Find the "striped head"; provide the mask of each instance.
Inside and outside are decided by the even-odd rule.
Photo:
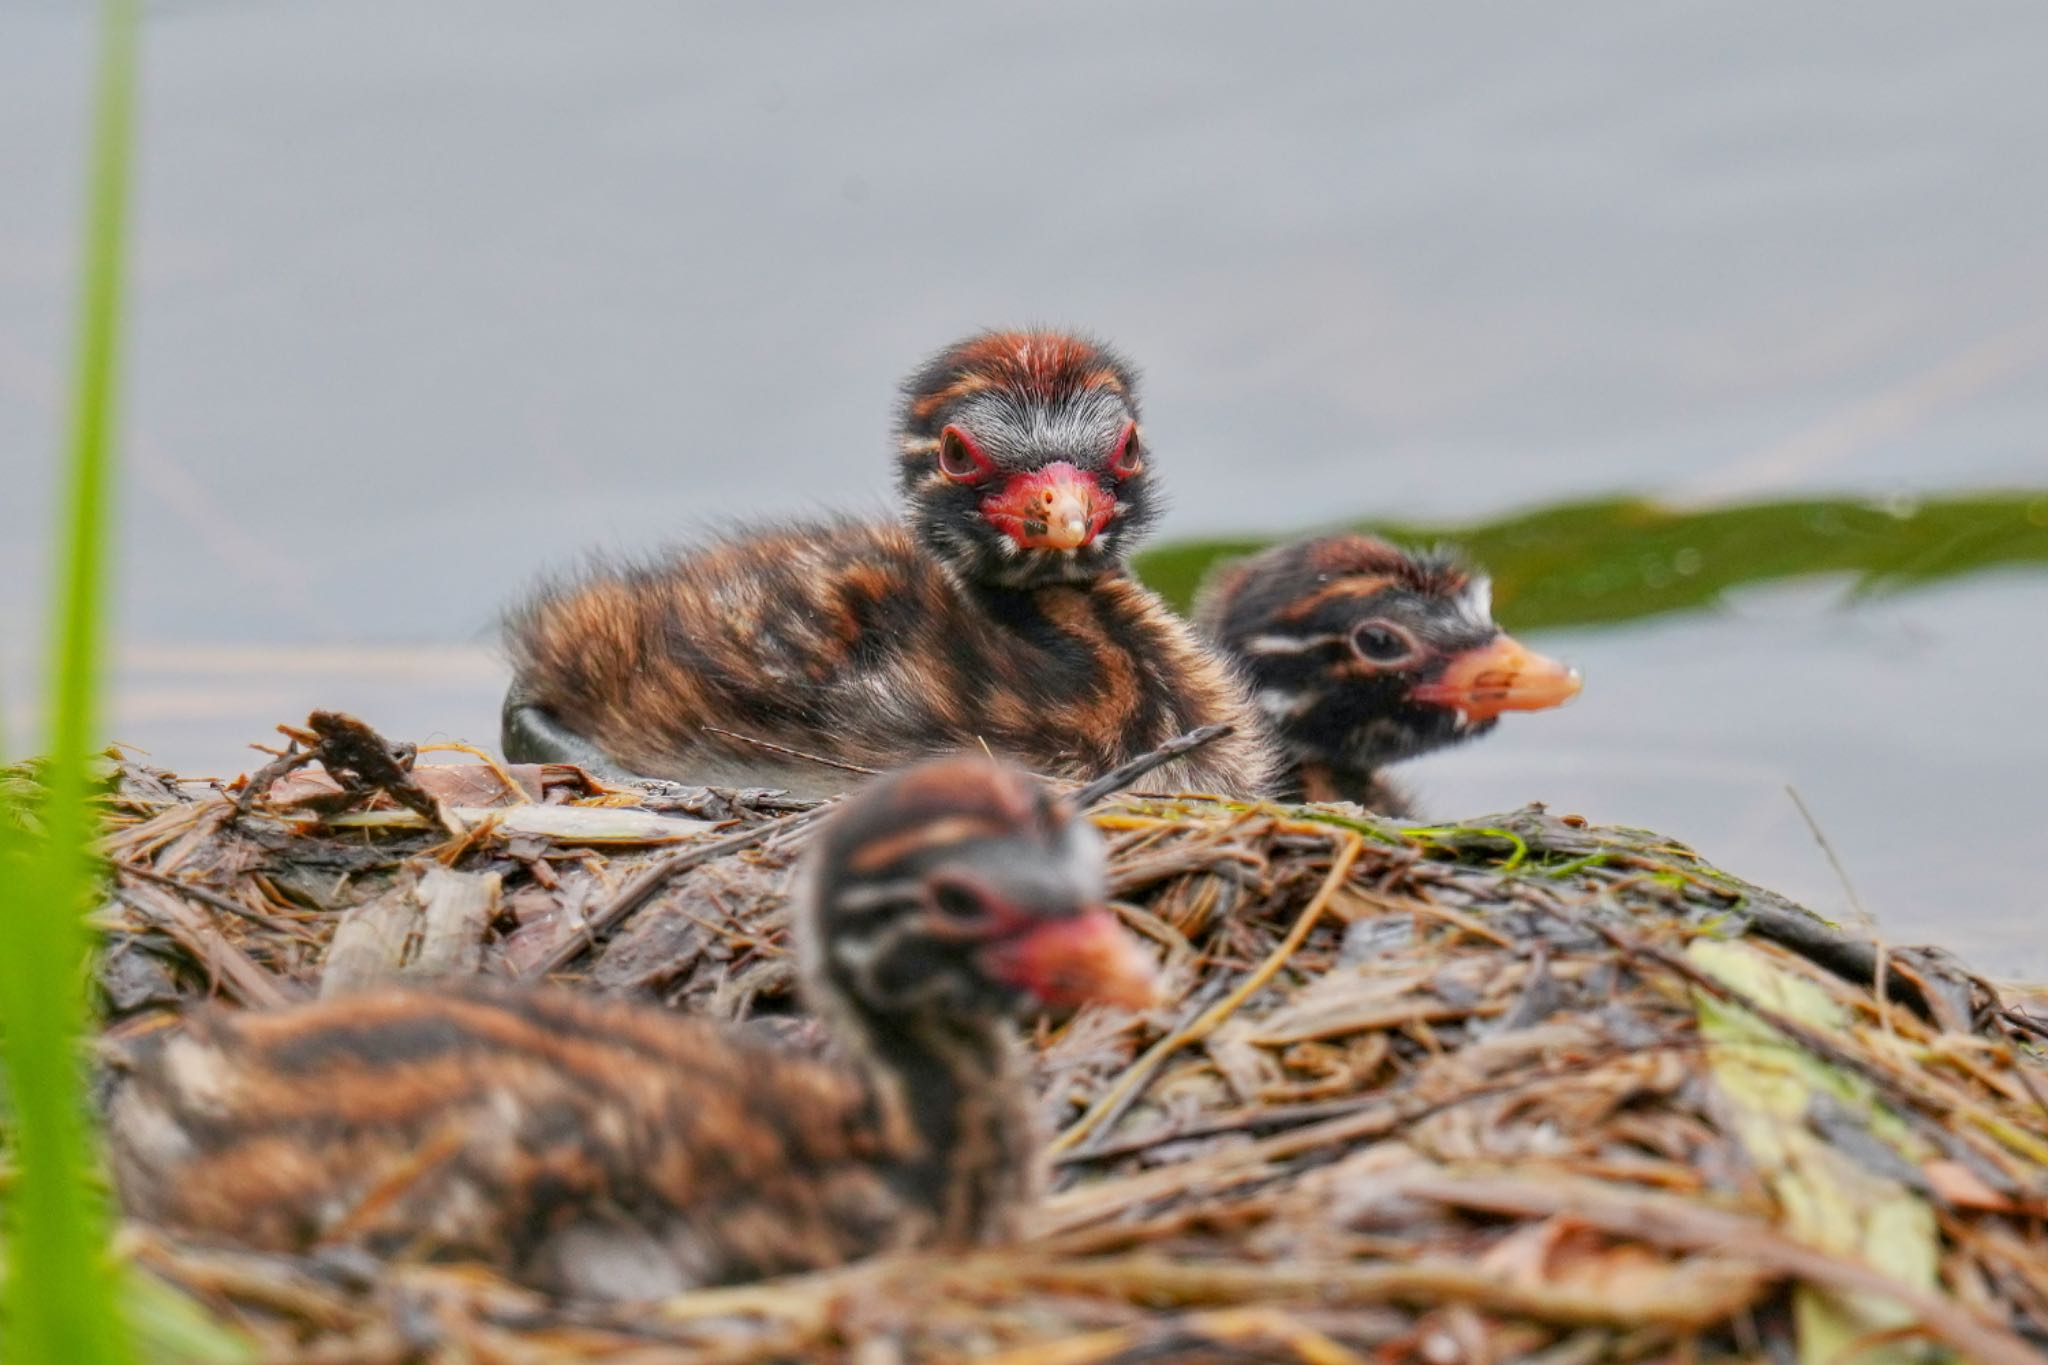
[[[932,760],[875,780],[851,797],[822,829],[810,853],[808,890],[798,916],[806,983],[816,1006],[848,1006],[864,1016],[906,1025],[1014,1015],[1032,1002],[1057,1006],[1099,1001],[1137,1007],[1150,1003],[1155,982],[1153,961],[1105,907],[1105,859],[1100,837],[1036,779],[982,757],[957,756]]]
[[[1491,620],[1489,583],[1444,554],[1411,554],[1367,535],[1337,535],[1286,544],[1225,567],[1205,584],[1197,604],[1198,623],[1206,635],[1236,661],[1291,762],[1349,774],[1371,774],[1381,766],[1484,734],[1503,712],[1559,706],[1581,690],[1577,671],[1525,649]]]
[[[1151,520],[1149,449],[1143,440],[1132,368],[1107,348],[1067,333],[1009,330],[976,335],[934,356],[906,381],[898,427],[899,482],[908,520],[926,547],[966,581],[1014,589],[1090,580],[1115,569]]]

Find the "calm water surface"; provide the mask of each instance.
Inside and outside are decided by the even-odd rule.
[[[1812,491],[1880,495],[2048,483],[2048,90],[2038,78],[2048,14],[2039,4],[1290,6],[1176,3],[1015,7],[470,3],[160,3],[150,7],[115,731],[192,771],[238,771],[246,742],[317,704],[351,708],[398,734],[492,739],[500,671],[485,647],[491,615],[520,585],[589,544],[652,545],[734,516],[887,505],[885,426],[892,382],[925,349],[988,322],[1078,322],[1119,340],[1143,361],[1171,537],[1289,528],[1356,515],[1471,521],[1530,505],[1623,490],[1699,504]],[[1840,913],[1845,896],[1785,794],[1805,797],[1887,936],[1952,942],[1995,971],[2045,973],[2047,576],[2010,570],[1854,604],[1824,578],[1746,591],[1711,611],[1535,639],[1586,669],[1584,699],[1409,773],[1433,810],[1453,816],[1537,799],[1682,835],[1736,870]],[[48,454],[59,439],[88,41],[74,4],[19,0],[0,14],[0,673],[15,746],[34,724],[24,700],[47,556]]]

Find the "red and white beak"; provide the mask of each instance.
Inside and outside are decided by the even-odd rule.
[[[1079,549],[1093,542],[1115,511],[1115,496],[1094,476],[1062,460],[1009,478],[1001,489],[981,499],[981,514],[1022,548]]]

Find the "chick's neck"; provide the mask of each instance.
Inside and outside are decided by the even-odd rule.
[[[965,1246],[996,1240],[1014,1231],[1016,1216],[1038,1190],[1038,1138],[1030,1105],[1024,1067],[1012,1024],[1004,1020],[904,1018],[853,1008],[843,1012],[841,1035],[864,1069],[882,1128],[899,1140],[891,1145],[904,1153],[896,1180],[912,1200],[935,1210],[939,1244]]]

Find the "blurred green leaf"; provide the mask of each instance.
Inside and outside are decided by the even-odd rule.
[[[108,1253],[106,1203],[91,1179],[92,1147],[81,1082],[80,1043],[86,1021],[88,936],[83,918],[97,882],[90,848],[97,831],[92,764],[105,630],[108,522],[138,31],[136,0],[104,0],[98,74],[69,447],[60,517],[65,528],[58,570],[51,575],[53,638],[48,666],[49,758],[38,775],[43,790],[15,782],[0,791],[0,936],[0,1040],[12,1105],[7,1274],[1,1332],[7,1357],[26,1362],[96,1365],[129,1359],[127,1333]]]
[[[261,1358],[255,1344],[241,1331],[213,1317],[199,1301],[138,1267],[130,1266],[124,1269],[118,1288],[119,1301],[141,1357],[155,1365],[243,1365]],[[0,1360],[10,1360],[4,1326],[0,1323]],[[8,1171],[0,1166],[0,1192],[4,1190]],[[8,1241],[0,1237],[0,1261],[5,1259]]]
[[[1488,522],[1454,525],[1377,522],[1353,526],[1409,546],[1454,545],[1492,574],[1497,612],[1518,630],[1603,625],[1713,606],[1729,591],[1744,585],[1818,575],[1846,575],[1854,595],[1883,593],[2001,567],[2048,567],[2048,489],[1972,494],[1898,503],[1848,499],[1806,499],[1680,511],[1642,499],[1612,498],[1555,505]],[[1138,574],[1175,604],[1185,609],[1201,579],[1216,563],[1271,544],[1271,539],[1233,538],[1169,544],[1137,556]]]
[[[151,1362],[177,1362],[181,1365],[240,1365],[260,1359],[256,1346],[240,1332],[212,1317],[197,1301],[142,1270],[131,1268],[121,1287],[121,1300],[141,1356]]]

